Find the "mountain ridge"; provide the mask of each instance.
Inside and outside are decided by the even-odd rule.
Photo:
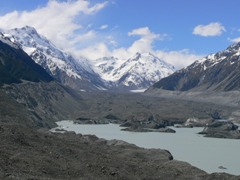
[[[85,91],[92,90],[124,90],[146,89],[159,80],[173,73],[175,69],[173,66],[160,59],[156,56],[150,53],[138,53],[134,56],[125,60],[114,57],[104,57],[91,61],[83,57],[81,58],[75,58],[69,54],[58,48],[46,38],[38,33],[37,30],[27,25],[26,27],[13,29],[4,31],[15,43],[19,44],[24,51],[37,63],[42,66],[45,70],[59,82],[72,88]]]
[[[30,81],[37,82],[43,81],[48,82],[52,81],[53,79],[42,67],[34,62],[12,39],[7,37],[2,34],[0,34],[0,84],[20,83],[24,80]]]
[[[110,81],[112,86],[115,87],[129,89],[145,89],[153,84],[153,83],[158,81],[158,80],[171,74],[176,70],[172,65],[168,64],[151,53],[148,53],[136,53],[133,57],[126,60],[120,60],[114,57],[107,57],[100,59],[96,61],[95,71],[99,72],[106,81]],[[101,62],[102,59],[102,64]]]
[[[168,77],[162,79],[153,85],[153,88],[164,89],[162,90],[179,91],[227,91],[240,90],[240,75],[239,71],[240,67],[240,43],[234,43],[224,50],[207,56],[201,59],[196,61],[189,66],[178,71],[174,73]]]
[[[14,123],[37,127],[50,127],[55,126],[54,122],[61,119],[65,119],[69,117],[74,117],[78,113],[78,109],[85,109],[84,104],[81,100],[81,96],[75,91],[57,82],[39,65],[26,53],[12,39],[0,33],[0,95],[1,99],[0,118],[1,123]]]
[[[22,48],[34,61],[40,65],[51,75],[58,81],[63,84],[79,90],[83,89],[92,90],[98,89],[98,87],[104,87],[100,77],[93,71],[85,65],[84,61],[87,61],[83,58],[77,60],[69,54],[59,49],[52,43],[48,39],[41,35],[39,35],[37,31],[33,27],[28,26],[21,28],[17,28],[5,31],[5,33],[12,35],[16,42],[20,44]]]

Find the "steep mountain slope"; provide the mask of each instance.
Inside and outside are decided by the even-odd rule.
[[[20,44],[25,52],[30,56],[31,56],[34,61],[40,65],[51,75],[58,81],[65,85],[69,86],[76,89],[83,89],[87,90],[92,89],[96,89],[99,87],[105,87],[99,75],[94,72],[90,67],[86,59],[82,58],[77,60],[70,55],[61,50],[56,47],[48,40],[44,37],[38,34],[36,30],[31,27],[27,26],[22,28],[16,28],[3,33],[8,34],[14,38],[16,42]]]
[[[18,44],[13,41],[14,40],[0,33],[0,111],[0,123],[18,123],[26,125],[46,127],[52,126],[55,121],[71,117],[75,117],[75,115],[79,110],[85,108],[84,104],[81,100],[81,96],[76,93],[72,90],[57,83],[53,79],[41,66],[37,64],[20,48]]]
[[[176,91],[174,90],[181,91],[227,91],[240,90],[240,43],[237,43],[230,46],[225,50],[208,56],[202,59],[195,62],[189,66],[176,72],[170,76],[162,79],[158,82],[153,85],[153,88],[157,88],[167,90]]]
[[[124,61],[113,57],[107,58],[97,59],[95,66],[95,71],[99,73],[104,80],[112,82],[108,84],[113,87],[127,89],[145,89],[162,78],[168,76],[174,72],[174,67],[161,60],[155,56],[150,53],[145,53],[141,54],[137,52],[134,57]]]
[[[122,66],[120,65],[126,61],[121,61],[121,60],[112,56],[113,57],[105,57],[97,59],[92,63],[93,65],[94,70],[105,80],[108,81],[115,81],[114,77],[113,76],[113,71],[115,71],[118,67]]]
[[[85,104],[82,100],[81,96],[75,92],[71,89],[60,84],[54,81],[48,82],[27,82],[17,84],[5,85],[0,88],[0,93],[6,101],[0,103],[5,105],[0,108],[0,122],[6,121],[9,122],[40,127],[53,127],[55,122],[64,119],[73,119],[79,116],[79,110],[85,110]],[[4,110],[7,107],[14,107],[10,109]],[[21,116],[17,115],[21,114]]]
[[[34,62],[18,45],[19,44],[14,43],[13,39],[11,39],[7,37],[2,34],[0,34],[0,84],[8,83],[18,83],[22,82],[22,80],[34,81],[35,82],[43,81],[48,82],[53,80],[53,78],[39,65]]]

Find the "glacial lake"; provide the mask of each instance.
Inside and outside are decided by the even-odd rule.
[[[240,175],[240,140],[225,139],[213,138],[207,138],[200,135],[196,133],[201,132],[203,128],[178,128],[170,127],[176,131],[176,133],[142,132],[135,132],[121,131],[121,127],[116,124],[94,125],[85,125],[75,124],[71,121],[61,121],[57,122],[58,126],[63,129],[68,131],[72,131],[86,135],[88,134],[95,135],[100,138],[103,138],[109,140],[114,139],[123,140],[129,143],[131,143],[144,148],[157,148],[166,149],[170,151],[176,161],[177,160],[184,161],[205,171],[208,173],[219,172],[224,172],[236,175]],[[225,167],[223,169],[218,167]]]

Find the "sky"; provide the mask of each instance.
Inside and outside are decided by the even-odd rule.
[[[240,4],[240,0],[152,0],[35,0],[1,0],[0,13],[0,29],[6,29],[19,28],[27,25],[35,28],[39,33],[43,35],[51,41],[58,47],[70,53],[74,56],[78,58],[83,56],[92,60],[106,56],[113,56],[122,59],[127,59],[133,56],[138,52],[143,53],[150,52],[169,63],[173,65],[178,69],[182,68],[190,64],[196,60],[209,54],[223,50],[233,43],[240,41],[240,15],[239,10]]]

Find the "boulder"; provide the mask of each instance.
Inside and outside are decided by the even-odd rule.
[[[111,114],[108,114],[108,115],[103,118],[105,118],[111,120],[122,120],[120,118],[115,115]]]
[[[123,131],[137,132],[153,132],[153,130],[152,129],[148,129],[136,126],[131,126],[133,127],[128,127],[124,129],[120,129]]]
[[[214,121],[211,119],[204,119],[192,118],[188,118],[184,124],[184,126],[191,127],[204,127],[208,124],[212,123]]]
[[[170,128],[160,128],[156,131],[158,132],[171,133],[176,133],[176,131]]]
[[[205,134],[206,137],[226,138],[235,139],[240,139],[240,131],[238,130],[238,126],[231,122],[232,121],[220,120],[215,120],[214,122],[206,126],[200,134]]]

